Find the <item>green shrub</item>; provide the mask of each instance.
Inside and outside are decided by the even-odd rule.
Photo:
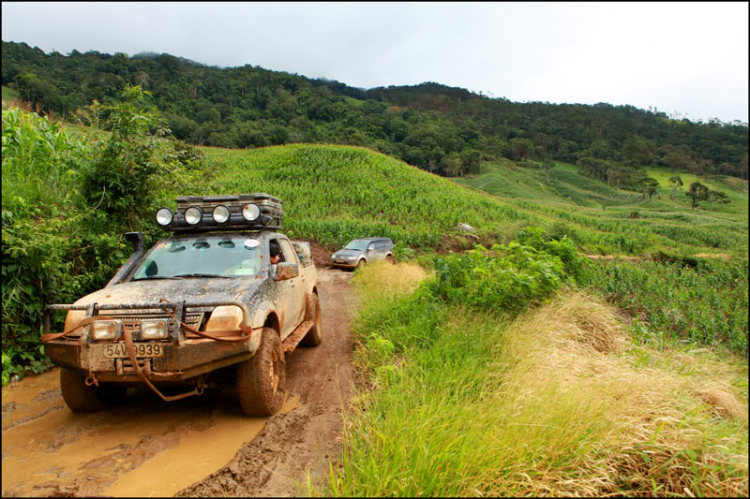
[[[157,127],[157,135],[164,135],[165,130],[158,128],[161,124],[157,114],[146,105],[146,97],[150,94],[137,87],[126,87],[123,93],[123,102],[106,108],[109,115],[107,123],[111,129],[111,134],[105,142],[96,158],[83,174],[83,194],[89,206],[100,206],[108,213],[120,218],[131,217],[135,214],[143,214],[149,206],[148,200],[152,191],[151,178],[160,166],[156,154],[158,147],[157,137],[150,132],[153,128]]]
[[[479,244],[476,249],[438,259],[435,264],[437,278],[432,284],[434,292],[443,299],[452,304],[462,304],[487,310],[519,310],[531,302],[546,299],[566,278],[564,264],[558,256],[516,242],[512,242],[507,245],[493,245],[489,251]]]
[[[70,303],[84,295],[104,286],[128,256],[129,248],[121,239],[121,232],[143,229],[147,243],[157,237],[157,230],[152,222],[153,204],[167,196],[166,187],[178,189],[205,177],[203,155],[194,148],[167,141],[156,141],[150,134],[153,120],[136,113],[137,108],[129,103],[106,108],[104,125],[115,130],[100,143],[82,140],[49,120],[17,109],[3,110],[2,248],[2,349],[9,366],[5,371],[21,375],[26,367],[36,372],[48,365],[40,341],[45,306],[52,303]],[[64,314],[54,314],[52,323],[53,329],[61,328]],[[103,201],[102,192],[108,192],[108,205]]]

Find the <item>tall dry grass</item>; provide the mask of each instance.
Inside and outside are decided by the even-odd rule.
[[[332,471],[327,493],[335,495],[490,496],[592,496],[621,495],[666,496],[746,496],[748,491],[747,363],[719,359],[710,350],[658,350],[634,345],[614,309],[586,294],[566,289],[554,300],[509,322],[437,302],[408,292],[426,275],[415,269],[373,266],[357,274],[355,281],[365,307],[355,328],[361,341],[358,361],[373,381],[346,416],[345,450],[339,467]]]
[[[541,411],[535,418],[542,424],[554,425],[561,433],[574,432],[581,438],[578,444],[586,449],[572,469],[550,467],[541,479],[531,480],[521,493],[559,495],[599,495],[629,493],[653,495],[697,495],[724,496],[747,495],[748,485],[746,366],[726,364],[707,351],[684,352],[651,350],[632,346],[614,310],[584,293],[570,292],[554,302],[517,320],[506,329],[498,349],[500,362],[511,366],[505,377],[505,384],[497,396],[507,408],[514,407],[522,422],[509,418],[507,425],[534,423],[522,421],[532,412]],[[503,480],[496,480],[490,492],[502,494],[505,489]],[[549,450],[574,453],[574,447]]]

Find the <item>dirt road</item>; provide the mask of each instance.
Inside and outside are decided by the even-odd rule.
[[[324,340],[318,348],[299,348],[287,356],[287,387],[290,395],[281,413],[269,418],[249,418],[241,415],[234,387],[213,387],[202,396],[165,404],[146,388],[129,389],[124,403],[116,408],[97,413],[75,415],[64,404],[59,391],[59,369],[28,378],[2,389],[2,496],[11,496],[275,496],[306,495],[307,474],[315,480],[328,474],[328,456],[334,456],[340,448],[341,412],[352,393],[351,337],[348,328],[356,300],[348,283],[351,273],[319,268]]]

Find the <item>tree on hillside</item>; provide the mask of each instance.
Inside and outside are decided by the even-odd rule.
[[[641,180],[641,187],[644,198],[650,200],[653,195],[656,191],[658,187],[658,181],[651,177],[646,177]]]
[[[673,188],[671,198],[672,199],[674,200],[675,193],[678,188],[683,186],[684,184],[680,176],[674,176],[670,177],[669,181]]]
[[[693,211],[696,208],[698,201],[707,200],[709,196],[709,188],[699,182],[695,182],[690,185],[689,190],[685,195],[692,198],[692,207]]]
[[[464,171],[464,167],[460,157],[454,153],[449,156],[444,156],[441,160],[441,166],[443,170],[447,176],[458,176],[463,175]]]
[[[723,204],[729,204],[730,202],[729,198],[724,192],[718,191],[709,191],[708,198],[709,202],[717,202]]]
[[[463,173],[479,173],[479,167],[481,158],[481,154],[478,150],[467,148],[461,151],[460,156],[461,162],[463,166]]]
[[[518,161],[525,158],[528,158],[533,150],[533,144],[531,140],[522,138],[514,138],[510,140],[511,148],[511,152],[513,161]]]

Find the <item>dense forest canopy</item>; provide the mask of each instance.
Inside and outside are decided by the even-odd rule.
[[[250,66],[220,69],[168,54],[144,53],[135,55],[72,51],[69,55],[45,52],[26,43],[2,42],[2,84],[16,90],[23,98],[44,111],[68,117],[94,101],[115,102],[126,85],[138,85],[149,91],[175,137],[191,143],[232,148],[243,148],[292,143],[331,143],[367,146],[438,174],[452,176],[478,172],[480,161],[503,157],[540,167],[555,160],[580,164],[588,174],[615,184],[629,185],[627,179],[641,178],[632,172],[650,164],[702,174],[719,174],[748,178],[748,124],[736,121],[728,124],[714,119],[707,123],[670,119],[665,113],[626,106],[510,102],[431,82],[413,86],[382,87],[365,90],[327,79],[317,79]]]

